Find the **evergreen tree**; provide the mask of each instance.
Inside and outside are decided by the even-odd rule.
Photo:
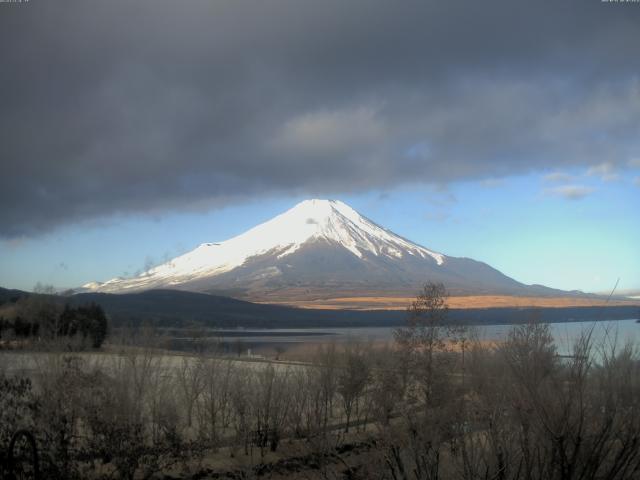
[[[106,315],[103,310],[99,305],[92,303],[88,308],[90,323],[90,330],[89,330],[93,348],[100,348],[108,333],[108,323]]]

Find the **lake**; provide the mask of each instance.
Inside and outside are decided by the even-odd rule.
[[[191,350],[196,342],[201,345],[217,344],[227,351],[248,352],[258,354],[271,355],[279,351],[285,353],[333,342],[340,343],[352,340],[363,342],[382,343],[393,341],[393,332],[397,327],[351,327],[345,328],[279,329],[263,329],[206,330],[204,337],[199,338],[174,336],[172,340],[172,348],[179,350]],[[596,344],[604,341],[622,344],[628,341],[634,342],[640,339],[640,324],[634,319],[621,320],[551,323],[551,330],[560,354],[568,354],[573,344],[583,332],[593,328],[592,336]],[[502,341],[514,325],[483,325],[471,327],[479,339],[485,341]]]

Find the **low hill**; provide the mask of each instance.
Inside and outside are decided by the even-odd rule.
[[[73,303],[94,302],[100,304],[117,324],[149,322],[156,325],[169,326],[187,326],[195,324],[213,327],[243,327],[282,328],[401,325],[406,321],[406,312],[402,310],[373,310],[367,311],[307,309],[265,304],[258,304],[220,296],[172,290],[152,290],[146,292],[125,294],[84,293],[71,296]],[[520,307],[450,309],[449,315],[452,321],[474,324],[493,324],[522,323],[535,318],[541,321],[558,322],[577,320],[604,320],[640,318],[640,305],[619,306],[585,306],[558,308]]]

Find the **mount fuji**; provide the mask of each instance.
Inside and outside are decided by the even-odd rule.
[[[341,201],[313,199],[304,201],[274,218],[224,242],[202,244],[193,250],[132,278],[115,278],[104,283],[94,282],[84,285],[81,291],[90,292],[125,293],[156,289],[175,289],[195,292],[223,294],[258,301],[284,301],[303,298],[328,298],[332,296],[413,294],[427,281],[443,282],[452,295],[477,295],[554,296],[568,293],[541,286],[522,284],[484,263],[466,258],[451,257],[416,244],[371,221]]]

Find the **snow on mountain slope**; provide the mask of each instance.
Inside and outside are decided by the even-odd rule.
[[[306,244],[322,241],[337,244],[361,260],[366,256],[385,257],[392,259],[401,259],[408,256],[427,260],[438,265],[444,264],[447,257],[415,244],[379,226],[340,201],[314,199],[301,202],[288,211],[229,240],[219,243],[206,243],[187,253],[152,269],[137,277],[128,279],[116,278],[103,283],[92,282],[83,286],[84,291],[123,292],[162,287],[174,287],[221,275],[243,265],[250,259],[270,253],[280,260],[293,254]]]

